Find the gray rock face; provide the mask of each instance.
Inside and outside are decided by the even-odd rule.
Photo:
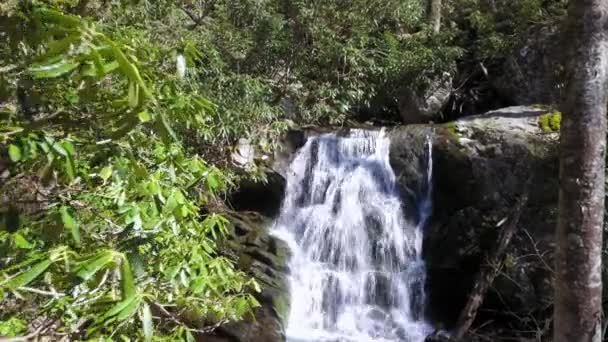
[[[448,101],[452,90],[452,76],[448,73],[444,73],[435,76],[427,86],[421,89],[413,89],[408,86],[404,87],[398,99],[399,112],[403,122],[407,124],[420,123],[427,123],[431,121],[435,121],[441,117],[441,111]]]
[[[560,60],[564,53],[559,31],[554,27],[543,27],[531,33],[525,43],[508,56],[498,75],[490,75],[493,84],[500,94],[514,104],[520,105],[543,104],[554,104],[559,102],[561,89],[559,73],[561,69]]]
[[[240,212],[226,215],[230,222],[230,227],[232,231],[232,238],[226,242],[225,250],[233,254],[238,261],[238,268],[253,277],[260,285],[262,291],[255,296],[262,306],[255,310],[252,317],[246,317],[243,321],[229,323],[218,328],[214,332],[201,337],[201,341],[228,342],[279,342],[285,340],[284,325],[289,308],[288,291],[288,285],[286,277],[289,254],[287,246],[281,241],[269,235],[270,219],[258,213],[252,212]]]
[[[547,310],[552,300],[552,254],[558,190],[558,176],[557,133],[544,133],[539,124],[539,117],[546,111],[529,107],[512,107],[446,124],[433,126],[425,125],[400,127],[391,132],[391,163],[399,179],[405,206],[415,207],[417,203],[416,194],[420,185],[415,179],[424,179],[418,174],[425,171],[421,166],[425,158],[424,141],[428,134],[433,134],[434,174],[433,202],[434,214],[425,232],[424,253],[428,269],[431,315],[434,320],[449,324],[454,322],[465,303],[475,275],[489,250],[493,248],[500,229],[500,222],[510,215],[513,204],[523,191],[528,191],[530,198],[520,220],[519,231],[510,244],[505,262],[500,267],[500,272],[485,300],[479,319],[509,320],[508,315],[513,314],[520,316],[541,314]],[[487,312],[504,312],[501,319]],[[525,188],[529,178],[531,185]]]

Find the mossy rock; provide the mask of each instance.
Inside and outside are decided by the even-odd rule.
[[[230,234],[229,238],[223,242],[223,252],[236,259],[237,268],[246,273],[257,281],[261,288],[261,292],[255,295],[261,306],[254,311],[253,317],[248,317],[241,321],[229,323],[211,334],[203,337],[211,341],[232,342],[275,342],[284,341],[284,327],[289,309],[289,295],[287,275],[287,265],[289,257],[289,250],[285,243],[271,235],[269,230],[273,221],[267,217],[256,212],[229,212],[225,214],[229,221],[228,227]]]
[[[420,199],[416,195],[425,186],[416,180],[426,180],[427,160],[427,133],[433,133],[433,183],[432,194],[433,214],[425,228],[423,254],[426,263],[430,319],[440,321],[448,325],[456,320],[467,299],[470,289],[484,257],[493,247],[503,219],[510,216],[513,205],[530,179],[528,205],[522,214],[520,231],[514,238],[507,253],[511,256],[503,269],[504,276],[499,276],[484,300],[483,312],[511,311],[522,316],[533,310],[541,312],[553,295],[551,290],[544,285],[551,281],[551,274],[540,259],[527,257],[538,252],[547,257],[546,264],[552,264],[555,210],[558,194],[558,133],[561,116],[544,108],[518,106],[507,108],[438,125],[400,127],[391,131],[391,164],[396,176],[405,210],[416,207]],[[548,134],[540,125],[541,121],[549,127],[552,134]],[[500,318],[488,314],[482,319],[495,320]],[[522,283],[516,287],[509,278]],[[407,217],[415,219],[416,211],[412,215],[408,212]]]
[[[538,123],[543,132],[548,133],[552,133],[559,132],[561,127],[561,123],[562,115],[558,110],[553,112],[549,112],[540,116],[538,120]]]

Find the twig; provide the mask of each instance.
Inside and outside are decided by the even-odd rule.
[[[461,340],[469,330],[476,316],[478,310],[482,303],[486,293],[492,283],[498,272],[494,265],[498,264],[517,229],[522,210],[527,202],[528,194],[526,190],[515,206],[512,216],[501,232],[495,248],[487,255],[488,264],[483,266],[480,270],[468,301],[461,313],[457,323],[454,335],[454,340]]]
[[[188,27],[191,30],[202,24],[203,20],[210,14],[214,6],[215,2],[215,0],[211,0],[213,1],[206,2],[203,6],[203,13],[199,16],[195,15],[192,11],[192,10],[187,7],[183,6],[179,7],[193,22],[193,24]]]
[[[525,228],[524,231],[525,235],[526,234],[530,241],[530,242],[534,249],[535,253],[546,268],[549,271],[553,274],[555,274],[555,272],[553,268],[547,263],[544,257],[544,255],[548,252],[542,253],[540,253],[540,252],[537,245],[538,243],[534,241],[534,240],[530,234]]]
[[[17,288],[17,290],[25,291],[47,296],[52,296],[50,297],[58,298],[66,295],[67,294],[56,292],[46,291],[24,286],[22,286]]]

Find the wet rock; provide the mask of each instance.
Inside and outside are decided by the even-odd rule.
[[[453,324],[466,301],[476,274],[487,252],[493,247],[499,232],[499,222],[510,215],[512,206],[523,191],[528,191],[530,198],[520,220],[519,231],[510,244],[506,258],[480,312],[479,319],[496,319],[492,312],[525,315],[544,312],[552,301],[551,276],[552,254],[558,190],[558,134],[544,131],[539,124],[539,117],[548,110],[532,107],[511,107],[441,125],[417,125],[398,128],[391,132],[391,163],[397,176],[405,206],[416,207],[420,200],[420,190],[424,185],[426,151],[425,140],[428,134],[433,134],[433,215],[426,227],[423,250],[428,272],[427,290],[429,294],[431,319]],[[529,178],[531,186],[524,189]]]
[[[254,162],[255,154],[255,149],[250,140],[242,138],[239,139],[234,151],[231,156],[233,163],[238,167],[246,169],[252,167]]]
[[[228,342],[279,342],[285,340],[284,327],[289,309],[288,286],[286,277],[289,254],[287,246],[282,242],[269,234],[269,228],[272,222],[269,218],[255,212],[236,212],[225,215],[230,221],[231,238],[225,242],[223,249],[237,260],[237,267],[251,276],[259,283],[262,291],[255,296],[261,305],[252,315],[241,321],[228,323],[218,328],[214,332],[201,337],[201,341]]]

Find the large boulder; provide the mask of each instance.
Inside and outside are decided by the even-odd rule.
[[[445,72],[428,77],[428,83],[414,87],[408,85],[402,88],[398,93],[398,111],[404,124],[423,123],[427,123],[433,121],[437,121],[441,119],[441,113],[448,101],[452,91],[452,77],[450,73]]]
[[[495,88],[503,98],[516,105],[548,104],[556,104],[559,100],[562,87],[560,82],[561,58],[563,58],[563,46],[560,32],[556,26],[536,28],[527,35],[527,39],[508,56],[495,77],[491,74],[489,75]]]
[[[423,253],[428,269],[429,315],[436,322],[442,322],[449,326],[454,323],[467,298],[475,277],[488,252],[493,248],[505,218],[510,217],[515,202],[526,191],[529,195],[529,201],[522,213],[517,233],[509,246],[505,260],[499,267],[499,274],[486,298],[479,316],[480,320],[498,320],[508,325],[509,317],[532,317],[545,315],[551,304],[552,296],[552,254],[558,190],[558,158],[557,149],[558,133],[542,123],[560,115],[541,108],[525,107],[511,107],[441,125],[412,125],[394,129],[391,133],[391,163],[400,185],[405,207],[416,213],[421,202],[421,189],[425,189],[428,154],[427,137],[432,137],[433,168],[432,193],[433,214],[425,229]],[[503,314],[497,318],[496,312]]]

